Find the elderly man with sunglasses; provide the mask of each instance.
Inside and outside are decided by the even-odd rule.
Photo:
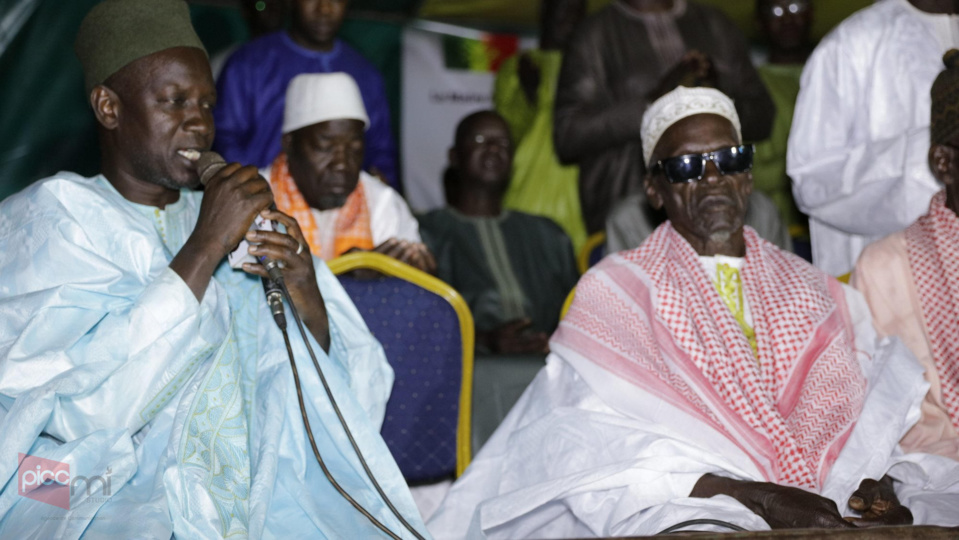
[[[741,144],[740,123],[731,99],[715,89],[680,87],[651,104],[641,123],[646,162],[652,164],[644,182],[650,203],[665,210],[669,218],[640,248],[610,256],[580,280],[573,305],[552,338],[546,365],[427,525],[437,538],[535,538],[652,535],[672,528],[722,531],[796,527],[848,528],[863,524],[959,524],[959,464],[942,456],[902,454],[897,441],[919,416],[919,405],[927,389],[920,365],[898,340],[877,341],[868,309],[859,294],[798,258],[766,242],[742,222],[751,185],[752,148]]]

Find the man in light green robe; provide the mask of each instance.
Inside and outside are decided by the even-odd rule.
[[[378,521],[409,539],[398,515],[425,531],[404,481],[378,431],[394,376],[380,347],[332,273],[306,250],[297,223],[283,213],[265,210],[273,196],[255,168],[229,164],[213,174],[201,193],[195,160],[212,143],[215,88],[205,52],[191,27],[187,5],[179,0],[107,0],[97,5],[83,22],[77,44],[101,141],[103,173],[88,179],[66,171],[42,180],[0,203],[0,487],[0,538],[329,538],[363,538],[381,532],[334,489],[314,455],[313,441],[333,479]],[[257,245],[257,252],[284,264],[283,277],[307,328],[302,337],[291,329],[291,346],[301,381],[295,386],[284,341],[265,302],[260,263],[233,270],[224,258],[243,237]],[[256,214],[284,225],[285,232],[247,232]],[[343,424],[324,388],[327,384],[342,416]],[[318,369],[309,359],[307,342],[316,353]],[[300,407],[311,423],[309,441]],[[371,477],[376,477],[386,496],[377,493]],[[348,442],[347,425],[359,451]],[[387,509],[387,497],[399,512]]]

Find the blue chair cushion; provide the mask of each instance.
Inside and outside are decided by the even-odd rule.
[[[424,483],[454,475],[456,466],[456,437],[462,369],[462,344],[458,317],[452,306],[439,295],[399,278],[384,276],[373,279],[356,279],[342,274],[340,280],[373,334],[380,342],[395,373],[395,380],[381,433],[407,481],[412,484]]]

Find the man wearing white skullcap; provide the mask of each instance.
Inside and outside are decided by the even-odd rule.
[[[433,257],[420,239],[418,224],[402,197],[391,188],[361,169],[364,152],[364,133],[370,123],[358,86],[352,77],[346,73],[301,74],[291,81],[287,91],[282,131],[282,151],[262,174],[270,181],[278,209],[294,217],[299,223],[312,253],[327,261],[351,250],[369,250],[383,253],[431,274],[436,269]]]
[[[649,106],[642,123],[643,142],[649,149],[645,190],[652,206],[664,208],[669,219],[639,248],[609,256],[580,280],[572,306],[552,338],[546,365],[427,524],[435,537],[541,538],[651,535],[701,519],[722,520],[694,526],[698,530],[790,528],[847,528],[862,524],[959,524],[954,509],[959,502],[959,463],[939,456],[900,453],[897,440],[919,416],[919,405],[926,390],[920,365],[898,341],[877,341],[869,312],[858,293],[762,239],[742,221],[751,184],[752,146],[742,144],[732,101],[717,90],[679,88]],[[927,492],[928,478],[953,478],[938,483],[935,494]]]
[[[689,88],[681,87],[653,103],[657,110],[648,110],[641,123],[641,138],[645,163],[649,163],[655,145],[668,127],[692,111],[704,112],[708,111],[727,118],[736,130],[737,138],[741,140],[741,128],[738,115],[731,99],[716,90],[707,88]],[[647,196],[643,194],[635,194],[619,201],[610,212],[606,222],[606,241],[607,253],[636,248],[651,235],[658,223],[656,212],[650,212]],[[757,191],[752,191],[749,195],[743,222],[750,226],[764,239],[785,250],[791,250],[791,241],[786,227],[775,205],[768,197]]]

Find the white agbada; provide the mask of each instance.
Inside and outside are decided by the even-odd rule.
[[[88,178],[61,172],[0,203],[0,486],[0,538],[254,538],[363,538],[379,533],[327,482],[309,446],[283,341],[267,309],[260,280],[221,262],[200,301],[168,264],[189,238],[198,218],[203,193],[183,189],[178,201],[161,209],[134,204],[123,198],[103,176]],[[401,474],[378,432],[394,377],[383,351],[333,274],[314,257],[318,285],[328,314],[331,344],[328,354],[308,335],[340,409],[370,467],[396,507],[414,527],[424,528]],[[303,339],[290,332],[311,426],[319,450],[336,480],[369,511],[405,538],[411,537],[378,496],[351,447],[312,366]],[[73,479],[100,477],[109,482],[89,489],[49,486],[70,496],[66,507],[22,488],[19,453],[68,464]]]
[[[701,499],[687,497],[700,477],[708,473],[744,480],[766,481],[756,463],[726,436],[665,400],[645,392],[626,380],[610,378],[604,369],[554,341],[547,363],[426,525],[436,539],[499,539],[634,536],[653,535],[682,521],[707,518],[726,521],[749,530],[768,530],[767,523],[730,496]],[[919,417],[919,405],[928,388],[920,367],[899,340],[877,340],[867,306],[857,291],[843,287],[856,337],[857,358],[869,383],[861,414],[820,491],[848,515],[847,501],[862,479],[890,475],[905,482],[896,486],[901,502],[912,509],[917,524],[959,525],[959,464],[943,457],[923,454],[901,455],[897,441]],[[720,527],[698,525],[693,529],[730,532]]]
[[[927,210],[930,199],[940,189],[928,168],[931,83],[942,69],[942,55],[946,50],[959,46],[959,17],[926,14],[904,0],[882,0],[848,18],[821,41],[807,63],[803,73],[788,145],[787,172],[794,182],[793,191],[798,207],[809,215],[814,265],[835,277],[850,271],[863,248],[870,242],[907,227]]]

